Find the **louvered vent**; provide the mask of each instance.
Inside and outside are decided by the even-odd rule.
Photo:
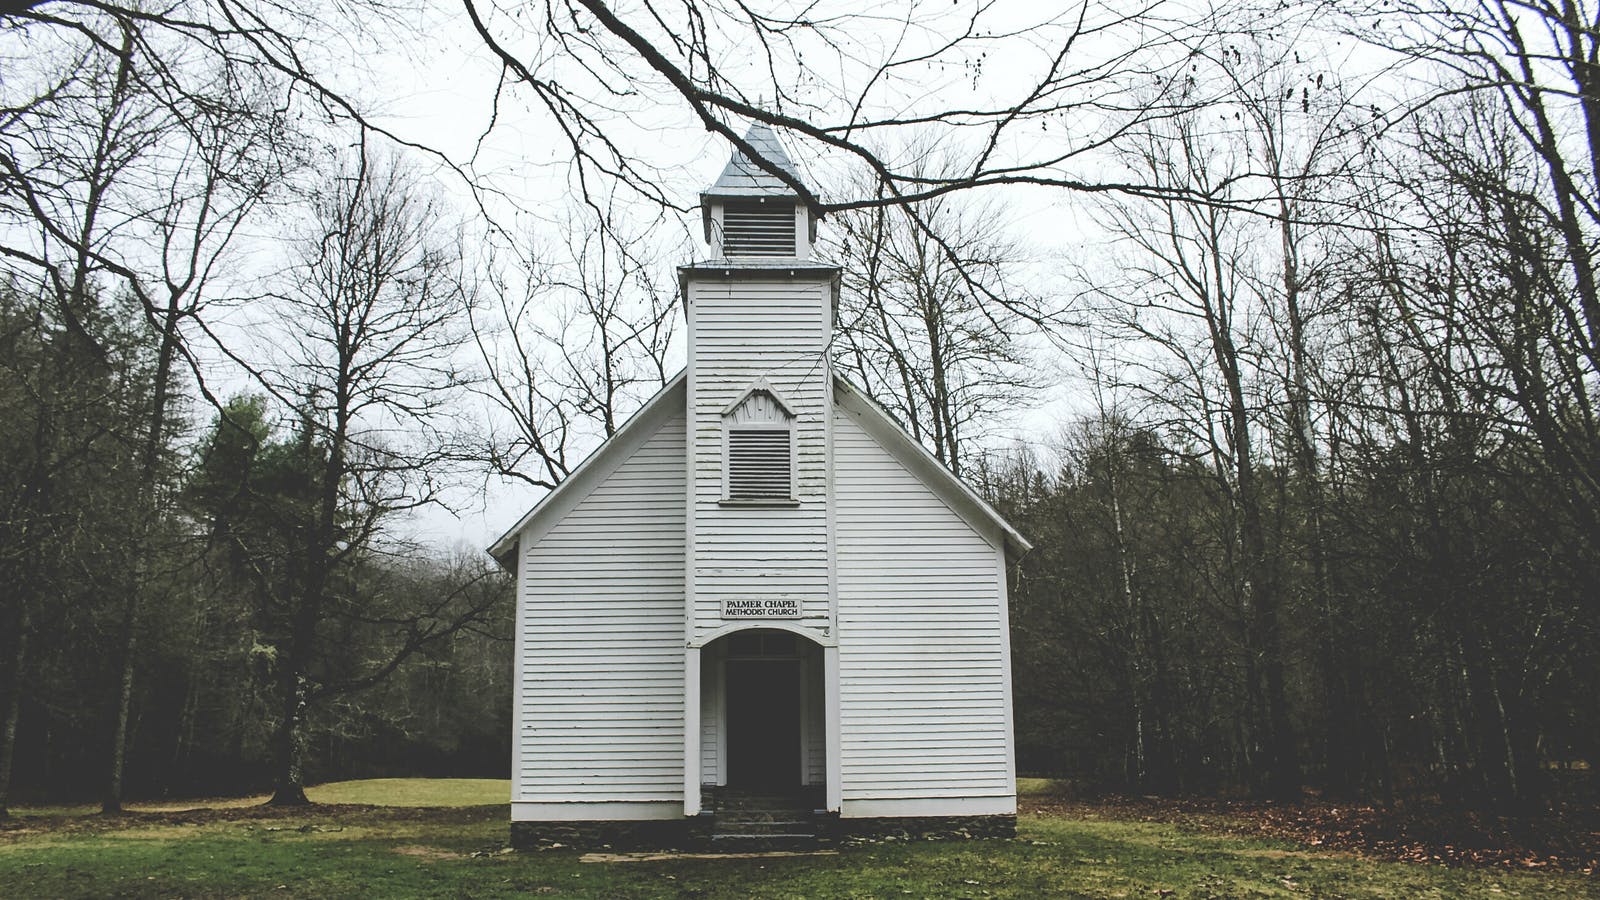
[[[795,207],[792,203],[776,202],[729,201],[723,207],[723,252],[726,257],[766,256],[771,257],[792,257],[796,255]]]
[[[728,495],[730,499],[790,499],[792,474],[791,445],[790,430],[786,429],[729,429],[728,434]]]

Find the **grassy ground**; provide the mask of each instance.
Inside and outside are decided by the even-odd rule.
[[[678,859],[644,862],[584,863],[576,852],[502,853],[507,835],[504,782],[405,780],[326,784],[311,795],[327,804],[308,811],[284,812],[247,805],[176,812],[172,805],[116,820],[70,814],[72,810],[31,810],[0,829],[0,895],[21,897],[368,896],[510,896],[530,893],[566,897],[1160,897],[1205,898],[1336,897],[1506,898],[1600,897],[1600,881],[1590,876],[1422,865],[1311,851],[1290,843],[1226,835],[1161,823],[1064,817],[1044,803],[1023,814],[1017,841],[876,844],[844,849],[838,855],[756,859]]]
[[[491,779],[420,778],[393,778],[338,782],[307,787],[308,798],[319,804],[359,804],[392,807],[451,807],[505,804],[509,802],[509,781]],[[206,798],[128,803],[127,810],[133,813],[168,813],[202,809],[235,809],[258,806],[267,800],[267,794],[242,797]],[[19,817],[80,817],[97,813],[98,805],[81,804],[13,808],[13,813]]]

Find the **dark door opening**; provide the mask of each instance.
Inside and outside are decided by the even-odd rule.
[[[800,664],[795,659],[733,659],[726,663],[726,713],[729,787],[745,789],[791,791],[800,787],[801,743]]]

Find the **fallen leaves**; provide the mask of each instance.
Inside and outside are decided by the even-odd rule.
[[[1172,824],[1231,835],[1286,839],[1310,848],[1437,865],[1498,867],[1600,874],[1600,809],[1563,809],[1540,814],[1516,816],[1434,806],[1386,809],[1368,805],[1335,805],[1312,800],[1290,803],[1206,799],[1112,798],[1082,801],[1047,796],[1024,798],[1024,809],[1079,818],[1107,817]]]

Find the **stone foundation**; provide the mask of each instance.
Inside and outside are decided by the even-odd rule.
[[[518,850],[570,849],[585,851],[612,850],[620,851],[711,850],[712,816],[704,815],[676,820],[511,822],[511,845]],[[823,843],[842,843],[886,841],[955,840],[1015,837],[1016,815],[843,818],[832,814],[816,818],[817,836]]]
[[[518,850],[574,849],[586,851],[608,850],[631,851],[696,849],[710,840],[710,822],[706,816],[671,820],[561,821],[511,821],[510,826],[510,845]]]
[[[836,842],[900,840],[960,840],[982,838],[1014,838],[1016,831],[1016,816],[1012,814],[996,815],[844,818],[833,815],[819,821],[821,835]]]

